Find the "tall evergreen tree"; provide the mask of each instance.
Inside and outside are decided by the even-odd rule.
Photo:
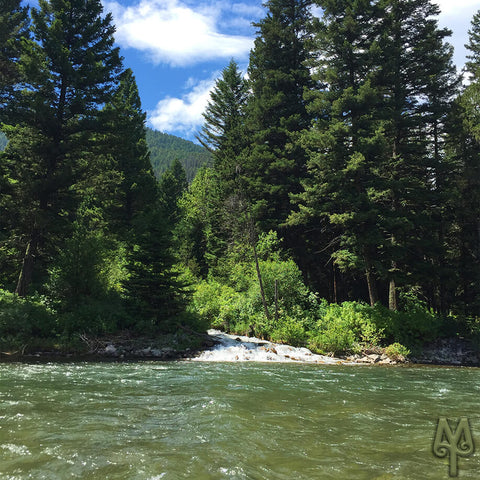
[[[232,183],[236,177],[241,155],[246,146],[245,129],[245,107],[248,97],[248,90],[246,81],[244,80],[236,62],[232,60],[222,73],[210,95],[210,100],[203,115],[205,121],[199,136],[200,142],[214,154],[214,166],[223,190],[228,191],[232,189]]]
[[[469,39],[468,44],[464,46],[469,50],[469,54],[467,56],[468,61],[466,62],[465,67],[467,71],[470,75],[471,79],[478,80],[480,76],[480,9],[473,17],[469,31]]]
[[[135,78],[131,69],[126,69],[120,76],[120,83],[111,100],[102,113],[102,131],[104,135],[104,141],[99,146],[103,153],[108,152],[112,159],[111,167],[113,171],[119,173],[121,177],[110,213],[110,229],[115,231],[118,237],[128,240],[132,230],[135,218],[145,210],[155,204],[157,193],[157,187],[150,160],[149,150],[146,141],[146,129],[145,125],[146,115],[142,110],[140,98]]]
[[[427,0],[397,1],[346,0],[341,2],[326,0],[318,2],[325,12],[318,33],[320,60],[317,72],[324,89],[312,96],[310,106],[317,120],[314,129],[306,135],[305,140],[310,149],[309,169],[313,178],[305,180],[305,191],[300,197],[301,208],[291,221],[311,222],[311,217],[318,218],[318,229],[323,219],[329,219],[331,234],[327,244],[337,265],[346,270],[364,269],[366,275],[369,297],[372,304],[381,298],[376,286],[377,279],[389,283],[389,308],[397,309],[397,283],[415,285],[422,281],[416,264],[425,265],[432,236],[425,237],[424,230],[439,231],[431,212],[438,199],[434,193],[441,180],[443,122],[457,81],[451,62],[451,49],[443,42],[449,31],[438,29],[435,17],[439,9]]]
[[[469,76],[470,82],[459,96],[456,102],[454,114],[449,122],[450,128],[450,145],[452,157],[456,167],[456,194],[450,201],[455,215],[454,232],[452,244],[455,272],[453,279],[455,281],[456,307],[461,313],[468,315],[480,315],[480,126],[480,116],[478,112],[478,106],[480,102],[480,11],[474,15],[469,33],[469,41],[466,46],[470,53],[466,65],[466,72]]]
[[[310,49],[311,0],[270,0],[265,3],[267,10],[267,16],[256,24],[258,35],[251,53],[248,71],[252,93],[247,108],[247,133],[251,143],[242,166],[242,173],[245,180],[248,194],[252,202],[254,218],[258,221],[262,230],[277,229],[286,220],[291,209],[290,194],[300,192],[300,180],[305,174],[305,154],[298,140],[298,133],[310,125],[310,117],[306,110],[303,98],[304,90],[310,88],[312,84],[308,63],[311,54]]]
[[[442,127],[448,105],[455,91],[457,79],[451,62],[452,50],[444,42],[451,33],[448,29],[438,29],[438,16],[440,8],[429,0],[413,0],[406,2],[395,0],[386,0],[379,3],[383,10],[379,43],[381,52],[380,59],[382,66],[378,79],[383,91],[387,124],[385,130],[388,141],[389,156],[381,174],[385,182],[385,189],[388,193],[382,203],[388,218],[386,229],[390,240],[384,244],[383,255],[389,259],[389,303],[391,308],[396,308],[396,285],[408,283],[422,283],[420,272],[428,268],[428,250],[440,248],[437,235],[429,236],[423,232],[438,231],[441,227],[432,215],[431,207],[437,202],[435,185],[441,183],[441,154],[440,139],[444,134]]]
[[[21,52],[21,40],[29,36],[28,28],[27,7],[21,7],[21,0],[3,0],[0,4],[0,121],[7,121],[6,114],[9,101],[11,101],[14,87],[21,79],[21,74],[18,63]]]
[[[21,81],[21,75],[19,67],[19,58],[21,54],[21,44],[22,38],[28,38],[28,27],[27,8],[22,8],[19,0],[5,0],[0,3],[0,129],[2,122],[12,121],[15,110],[12,106],[15,93],[19,90],[16,86]],[[0,157],[0,210],[4,211],[6,196],[8,192],[10,183],[4,163]],[[3,262],[5,256],[1,254],[3,242],[8,235],[9,229],[4,214],[0,219],[0,266]],[[2,133],[2,143],[4,147],[6,140]],[[1,148],[0,155],[5,148]]]
[[[185,171],[179,160],[175,160],[171,166],[161,177],[159,183],[159,189],[160,201],[167,215],[171,228],[172,230],[180,220],[180,216],[181,216],[179,203],[180,199],[187,189],[188,185]]]
[[[172,235],[168,217],[163,205],[158,202],[136,219],[135,238],[135,245],[129,256],[127,265],[128,277],[124,280],[123,285],[128,307],[133,317],[147,321],[152,326],[167,330],[171,329],[175,322],[175,317],[184,310],[184,285],[178,280],[178,273],[174,268],[175,258],[173,250]]]
[[[33,40],[24,43],[22,67],[28,78],[28,87],[16,107],[22,115],[21,123],[11,131],[11,141],[7,150],[8,170],[15,186],[9,207],[13,237],[21,239],[23,255],[16,291],[20,295],[25,295],[33,277],[35,263],[43,263],[43,271],[72,224],[82,189],[88,188],[91,195],[100,194],[109,183],[107,179],[92,181],[100,169],[98,163],[105,160],[95,149],[96,136],[95,131],[98,127],[99,109],[111,99],[122,66],[118,51],[114,46],[112,16],[108,14],[104,16],[100,0],[40,0],[38,9],[32,9],[33,27]],[[24,209],[29,215],[23,216],[16,212],[17,207]]]
[[[311,176],[304,181],[304,193],[298,196],[302,208],[291,216],[290,222],[311,222],[312,217],[317,218],[317,226],[313,226],[318,239],[326,242],[324,247],[315,246],[315,251],[327,251],[334,261],[333,272],[337,266],[342,271],[360,270],[365,272],[371,305],[379,300],[377,289],[379,245],[382,239],[378,218],[379,212],[372,197],[375,191],[375,172],[384,160],[385,140],[382,129],[383,122],[379,115],[381,93],[375,85],[375,64],[378,46],[374,29],[378,21],[377,11],[369,0],[355,1],[321,1],[324,15],[318,27],[317,40],[321,54],[316,69],[319,83],[324,87],[309,96],[310,108],[316,119],[313,129],[306,132],[303,139],[310,152],[308,166]],[[332,281],[336,290],[336,276]]]

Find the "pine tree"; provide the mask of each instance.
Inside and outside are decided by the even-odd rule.
[[[21,79],[21,74],[18,63],[21,52],[21,43],[23,38],[29,38],[28,28],[27,7],[21,7],[21,0],[3,0],[0,4],[0,121],[7,121],[7,113],[13,114],[12,110],[8,108],[10,102],[15,91],[15,85],[19,83]]]
[[[310,107],[316,118],[315,127],[304,136],[310,150],[309,169],[311,178],[304,181],[305,192],[299,196],[300,209],[289,221],[307,223],[316,217],[318,229],[330,230],[330,236],[324,234],[325,246],[316,250],[330,249],[336,265],[344,271],[364,270],[371,304],[382,299],[376,285],[378,280],[389,284],[389,307],[397,309],[397,284],[412,286],[422,282],[420,265],[425,269],[426,258],[431,258],[434,239],[440,244],[439,238],[424,231],[438,232],[434,209],[440,197],[436,189],[442,183],[443,125],[457,80],[451,62],[451,49],[443,42],[449,31],[438,29],[434,16],[439,13],[437,7],[423,0],[409,2],[357,0],[334,1],[326,0],[318,2],[325,12],[317,36],[320,52],[317,70],[319,79],[324,88],[311,96]]]
[[[0,127],[3,122],[13,121],[15,110],[12,106],[13,101],[18,92],[18,85],[22,78],[18,63],[21,52],[21,43],[23,38],[29,38],[28,27],[27,8],[22,8],[19,0],[5,0],[0,3]],[[1,158],[4,148],[0,148],[0,210],[4,212],[6,196],[9,192],[10,179],[4,162]],[[4,214],[0,219],[0,245],[8,236],[9,228]],[[6,139],[2,134],[2,146],[6,146]],[[0,247],[0,263],[4,257],[1,253],[3,249]]]
[[[99,109],[111,99],[122,66],[118,51],[114,46],[112,18],[110,14],[103,16],[102,6],[99,0],[39,0],[40,9],[32,9],[33,40],[24,43],[22,67],[28,79],[28,87],[16,106],[21,115],[21,123],[12,130],[11,141],[7,149],[8,171],[15,185],[9,206],[12,223],[12,236],[21,240],[24,253],[16,290],[19,295],[25,295],[33,278],[35,262],[45,273],[46,266],[68,232],[73,222],[80,197],[86,194],[101,196],[106,187],[111,188],[110,180],[96,175],[103,169],[99,164],[107,160],[96,151],[96,129],[98,129]],[[24,217],[15,212],[18,207],[29,214]]]
[[[388,269],[389,285],[389,306],[394,310],[397,306],[397,284],[422,284],[422,273],[428,268],[428,250],[439,249],[442,238],[425,235],[424,232],[438,231],[441,227],[431,208],[437,201],[434,183],[441,183],[441,155],[440,139],[444,134],[441,127],[450,102],[456,88],[457,80],[451,60],[452,50],[444,42],[451,33],[448,29],[438,29],[439,7],[428,0],[414,0],[407,2],[396,0],[387,0],[379,3],[383,10],[379,43],[381,68],[378,81],[384,96],[383,107],[386,117],[385,133],[388,140],[388,159],[379,175],[384,181],[387,194],[381,204],[386,216],[385,230],[389,241],[385,242],[382,254],[391,263]]]
[[[378,46],[374,29],[378,19],[376,11],[368,0],[354,1],[321,1],[324,16],[318,27],[317,37],[318,47],[321,53],[316,69],[319,83],[323,88],[309,95],[309,104],[316,120],[313,128],[305,133],[304,140],[309,149],[308,165],[310,176],[304,180],[304,192],[297,197],[301,208],[289,218],[291,223],[311,223],[312,217],[317,219],[317,225],[313,227],[318,240],[324,239],[325,246],[314,245],[315,251],[329,251],[334,265],[342,271],[360,270],[365,272],[371,305],[379,300],[376,283],[379,275],[378,247],[382,239],[378,218],[379,212],[372,197],[376,196],[375,172],[384,160],[385,140],[382,129],[383,121],[379,114],[381,94],[375,83],[375,64]],[[333,278],[333,290],[337,290],[336,278]]]
[[[185,293],[184,289],[185,285],[178,280],[178,272],[174,270],[175,259],[173,248],[173,239],[168,216],[169,215],[158,202],[136,220],[135,237],[135,247],[129,255],[127,266],[128,276],[123,283],[128,308],[136,321],[143,319],[149,325],[166,330],[171,329],[176,316],[184,310],[185,302],[184,297]]]
[[[466,46],[470,52],[466,66],[466,72],[469,76],[470,82],[459,96],[455,105],[455,110],[449,122],[450,130],[449,144],[453,160],[456,166],[456,195],[452,195],[450,203],[455,214],[451,244],[456,274],[453,276],[457,304],[456,308],[464,315],[480,315],[480,133],[478,107],[480,100],[480,11],[474,15],[469,33],[469,41]]]
[[[467,56],[468,60],[465,65],[466,70],[470,75],[470,80],[478,80],[480,76],[480,9],[473,17],[469,31],[469,42],[465,46],[470,52]]]
[[[175,160],[168,170],[161,176],[159,183],[159,191],[160,201],[163,206],[172,229],[173,229],[180,220],[180,210],[179,203],[180,199],[189,186],[186,177],[186,173],[179,160]]]
[[[244,124],[245,108],[248,97],[247,83],[243,78],[236,62],[232,60],[227,67],[223,70],[221,78],[217,80],[214,88],[210,95],[210,100],[203,115],[205,121],[199,136],[200,143],[211,151],[214,157],[214,167],[223,191],[228,192],[232,190],[240,162],[240,157],[246,146],[245,128]]]
[[[155,203],[157,194],[157,187],[150,160],[149,150],[146,141],[146,130],[145,125],[146,115],[142,110],[138,89],[133,72],[127,68],[120,76],[120,83],[110,102],[102,112],[102,131],[104,135],[103,142],[99,146],[103,153],[108,152],[112,158],[111,169],[121,175],[121,180],[116,190],[110,214],[110,229],[121,239],[129,241],[135,218]]]
[[[307,62],[310,57],[310,30],[311,17],[310,10],[311,2],[307,0],[270,0],[265,3],[267,14],[265,18],[255,25],[259,31],[251,54],[248,71],[252,93],[247,108],[247,133],[251,145],[240,168],[246,184],[247,194],[252,202],[252,213],[263,231],[278,230],[280,225],[285,222],[291,209],[290,194],[300,192],[300,180],[305,174],[305,154],[298,140],[298,133],[309,126],[310,117],[306,110],[303,98],[304,90],[311,88],[312,82]],[[294,243],[292,238],[287,247]]]

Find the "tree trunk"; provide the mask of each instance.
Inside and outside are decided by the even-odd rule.
[[[278,280],[275,280],[275,323],[279,322],[278,321]]]
[[[27,295],[29,286],[30,286],[32,279],[34,267],[35,257],[37,246],[37,236],[35,232],[32,235],[30,240],[27,245],[22,263],[22,267],[19,276],[15,292],[18,296],[23,297]]]
[[[396,311],[398,307],[397,306],[397,298],[396,285],[395,280],[391,277],[389,284],[389,309],[392,311]]]
[[[255,262],[258,280],[259,282],[260,291],[265,314],[268,321],[271,319],[266,301],[265,294],[263,286],[262,278],[259,266],[258,258],[256,250],[255,242],[252,243],[253,249]]]
[[[364,258],[366,267],[365,271],[367,284],[368,288],[370,303],[373,307],[378,301],[378,293],[376,283],[373,272],[373,269],[367,257]]]
[[[333,266],[333,295],[334,303],[338,303],[338,287],[337,282],[336,269],[334,264]]]

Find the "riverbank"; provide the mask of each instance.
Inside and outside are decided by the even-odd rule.
[[[76,348],[69,349],[45,348],[32,349],[27,346],[15,350],[0,352],[0,362],[39,360],[74,360],[97,361],[157,360],[162,361],[186,359],[185,360],[209,362],[269,362],[359,365],[379,365],[420,364],[462,366],[480,366],[480,354],[473,344],[467,340],[458,338],[444,339],[425,345],[422,350],[406,358],[400,357],[390,358],[380,347],[357,354],[336,357],[315,354],[305,347],[296,347],[264,340],[259,338],[227,334],[218,330],[210,330],[206,333],[199,333],[188,330],[167,335],[147,336],[134,335],[130,332],[123,332],[114,336],[90,337],[83,335],[79,336]]]

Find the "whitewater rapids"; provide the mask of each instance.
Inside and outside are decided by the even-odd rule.
[[[322,355],[314,354],[308,349],[304,347],[295,347],[266,341],[258,338],[227,334],[218,330],[211,329],[207,333],[216,344],[210,349],[203,352],[190,360],[205,362],[290,362],[305,363],[328,364],[343,364],[350,363],[340,359]]]

